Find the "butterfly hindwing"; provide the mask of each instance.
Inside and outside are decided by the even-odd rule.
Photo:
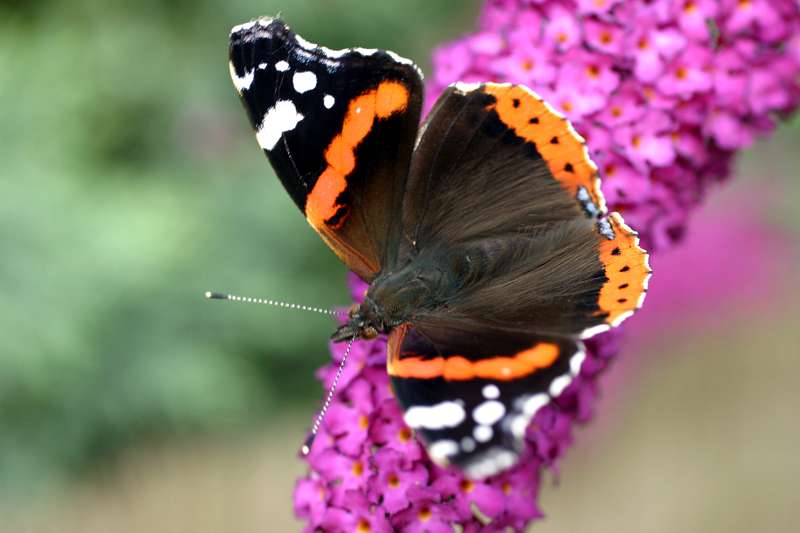
[[[441,465],[457,464],[471,478],[483,478],[497,473],[513,465],[524,449],[524,436],[530,422],[537,412],[560,394],[579,372],[585,356],[581,342],[568,339],[549,339],[533,336],[493,336],[490,342],[477,343],[471,350],[455,349],[440,341],[434,346],[410,327],[404,326],[394,330],[390,336],[387,367],[397,399],[405,410],[404,420],[425,442],[430,457]]]
[[[230,41],[230,64],[231,76],[244,104],[259,143],[286,189],[312,226],[345,263],[365,280],[370,280],[389,261],[399,227],[392,214],[399,211],[421,110],[422,81],[420,71],[409,61],[391,52],[363,49],[333,50],[310,43],[295,33],[281,20],[264,18],[234,27]]]
[[[638,247],[636,237],[617,214],[607,215],[595,165],[590,160],[583,141],[567,120],[528,89],[520,86],[488,83],[479,85],[457,84],[445,90],[428,116],[413,159],[403,206],[404,234],[411,236],[402,253],[409,257],[427,251],[444,258],[459,255],[469,257],[473,281],[457,288],[439,309],[418,314],[415,323],[428,329],[457,328],[464,330],[507,329],[559,336],[588,336],[618,323],[639,305],[649,274],[646,253]],[[612,249],[619,253],[612,258],[636,265],[625,280],[609,269]],[[623,245],[601,252],[612,242],[623,241]]]

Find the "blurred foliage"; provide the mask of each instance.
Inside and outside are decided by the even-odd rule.
[[[0,0],[0,245],[0,338],[0,496],[21,495],[79,472],[144,439],[212,431],[237,432],[262,421],[291,402],[305,402],[310,417],[321,394],[312,371],[327,359],[326,340],[334,325],[325,317],[246,306],[204,302],[201,294],[208,289],[328,306],[347,303],[343,267],[310,230],[282,189],[256,145],[227,73],[228,28],[256,16],[280,13],[307,38],[336,48],[357,45],[391,48],[425,66],[432,46],[472,26],[477,2],[423,0],[370,2],[352,0],[252,1],[73,0],[69,2]]]

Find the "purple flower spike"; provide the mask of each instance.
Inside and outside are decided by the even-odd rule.
[[[528,85],[566,114],[586,140],[603,179],[603,191],[611,211],[623,211],[627,222],[638,230],[647,249],[657,254],[675,245],[685,233],[689,213],[700,204],[709,187],[728,176],[734,154],[774,128],[776,120],[791,113],[800,102],[800,5],[794,0],[664,0],[490,0],[485,3],[476,33],[440,47],[433,54],[435,68],[427,88],[428,107],[446,86],[454,82],[506,81]],[[402,413],[392,395],[385,369],[386,340],[356,341],[336,396],[308,459],[311,471],[297,483],[294,496],[296,514],[307,521],[307,531],[388,531],[451,532],[455,523],[463,532],[521,530],[542,515],[537,502],[542,468],[555,469],[573,439],[573,427],[591,419],[602,374],[618,351],[620,332],[613,330],[587,341],[587,356],[579,375],[555,402],[537,413],[526,433],[527,451],[515,468],[479,482],[467,480],[458,470],[435,467],[402,419]],[[344,351],[342,344],[332,346],[333,362],[317,374],[328,387]],[[355,301],[362,298],[367,285],[352,276],[349,284]]]
[[[484,6],[479,33],[485,40],[490,32],[506,37],[506,46],[487,55],[473,50],[467,62],[455,51],[472,37],[442,46],[433,54],[437,72],[427,96],[433,97],[454,81],[507,81],[527,84],[567,115],[578,131],[586,137],[594,160],[601,167],[622,169],[621,175],[604,173],[604,189],[611,208],[624,211],[626,220],[642,234],[645,246],[650,252],[672,246],[682,233],[690,210],[699,203],[708,186],[725,177],[719,170],[728,168],[734,153],[774,127],[774,118],[790,113],[800,101],[800,88],[797,81],[800,70],[800,7],[792,0],[738,2],[710,0],[661,1],[532,1],[489,0]],[[438,67],[459,56],[459,71],[453,76]]]

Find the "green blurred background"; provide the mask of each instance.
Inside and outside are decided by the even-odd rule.
[[[326,317],[249,306],[206,303],[201,296],[207,288],[329,307],[348,302],[343,266],[322,245],[285,194],[256,145],[227,73],[228,28],[255,16],[280,13],[308,39],[336,48],[356,45],[389,48],[414,59],[428,72],[431,47],[473,28],[478,2],[417,0],[372,2],[352,0],[254,1],[75,0],[71,2],[0,0],[0,452],[0,531],[292,531],[290,491],[301,465],[293,455],[321,395],[312,371],[328,359],[326,343],[332,324]],[[797,322],[800,288],[793,267],[782,291],[754,318],[741,308],[721,328],[676,325],[653,346],[639,340],[624,382],[631,385],[604,409],[564,464],[562,487],[542,496],[552,516],[542,531],[751,531],[741,512],[770,518],[800,502],[795,483],[800,474],[800,460],[793,455],[800,432],[797,422]],[[711,201],[724,211],[725,198],[753,194],[767,174],[779,200],[766,211],[792,251],[800,239],[800,190],[797,180],[799,129],[796,121],[744,157],[740,182]],[[701,375],[717,375],[720,367],[730,374],[730,397],[709,394]],[[758,420],[758,439],[737,439],[732,459],[730,430]],[[736,379],[760,374],[762,366],[770,370],[760,389],[736,387]],[[770,531],[792,531],[790,522],[773,521]],[[731,361],[751,362],[751,367],[730,370]]]

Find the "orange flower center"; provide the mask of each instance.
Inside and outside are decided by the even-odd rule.
[[[412,436],[412,431],[408,428],[406,427],[402,427],[398,433],[398,439],[401,443],[405,443],[409,441],[410,440]]]
[[[423,507],[418,513],[418,517],[420,521],[425,522],[426,522],[432,517],[432,513],[429,507]]]
[[[611,176],[616,172],[616,168],[614,164],[610,164],[605,167],[605,175],[607,176]]]
[[[395,473],[393,473],[389,476],[388,481],[388,483],[389,487],[394,489],[398,487],[399,487],[400,483],[399,479]]]
[[[359,427],[363,430],[367,429],[369,425],[369,420],[367,416],[362,414],[359,418],[358,423],[359,423]]]
[[[686,68],[684,67],[679,67],[676,71],[676,77],[680,80],[684,80],[688,77],[688,72]]]
[[[610,32],[606,30],[606,31],[601,32],[600,37],[600,42],[603,44],[609,44],[612,40],[612,36]]]
[[[689,13],[695,11],[697,7],[696,2],[695,2],[691,0],[685,3],[683,8],[684,12]]]
[[[360,461],[357,461],[353,463],[351,470],[354,476],[358,477],[362,475],[364,470],[363,465]]]
[[[634,135],[631,140],[631,143],[634,148],[638,148],[639,147],[641,143],[641,139],[638,135]]]
[[[561,32],[557,34],[557,39],[559,43],[564,43],[568,40],[568,36],[566,33],[562,32]]]
[[[640,50],[644,50],[648,48],[649,46],[649,42],[646,37],[641,37],[638,42],[637,45]]]
[[[463,479],[460,483],[460,487],[461,491],[465,493],[470,493],[473,489],[474,491],[474,484],[471,480],[467,479]]]
[[[613,106],[611,109],[611,113],[613,117],[617,118],[621,116],[622,116],[623,112],[621,108],[618,106]]]
[[[359,520],[356,530],[359,533],[368,533],[371,531],[371,527],[369,523],[366,519],[363,518]]]
[[[568,101],[564,101],[561,106],[564,111],[569,112],[573,110],[573,106],[572,102]]]
[[[509,495],[512,491],[512,487],[510,483],[508,482],[504,482],[502,486],[502,490],[505,495]]]
[[[599,76],[600,70],[597,66],[598,65],[589,65],[586,70],[588,75],[592,78],[595,79]]]
[[[524,59],[521,65],[521,66],[523,70],[527,72],[533,69],[534,64],[532,60],[528,59]]]

